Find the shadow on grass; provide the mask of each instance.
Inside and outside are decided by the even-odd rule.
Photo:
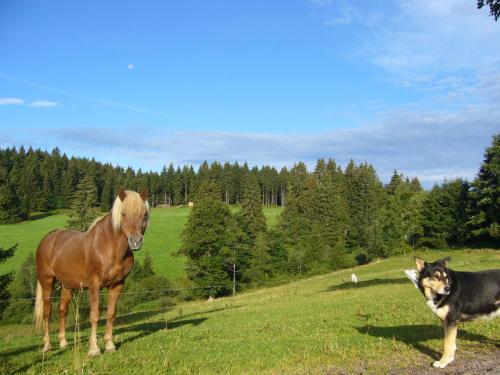
[[[444,339],[443,327],[436,325],[410,325],[394,326],[380,327],[368,325],[369,326],[355,327],[360,333],[376,337],[390,339],[395,339],[413,347],[422,353],[436,359],[440,358],[441,353],[430,348],[423,343],[426,341],[436,339]],[[469,333],[459,328],[458,333],[458,338],[483,343],[494,345],[500,348],[500,341],[491,339],[485,336],[477,334]]]
[[[174,329],[188,324],[196,326],[204,322],[208,318],[176,320],[165,323],[165,321],[146,322],[134,324],[133,323],[138,321],[147,319],[151,317],[167,311],[164,309],[160,310],[154,310],[135,313],[119,317],[115,320],[120,324],[127,324],[132,323],[132,325],[114,328],[114,335],[129,332],[138,332],[138,334],[127,338],[116,344],[117,349],[124,343],[133,341],[142,337],[144,337],[163,329]],[[50,353],[42,354],[41,351],[43,344],[41,337],[39,345],[31,345],[15,349],[8,351],[0,352],[0,359],[4,362],[8,362],[16,356],[29,351],[33,351],[35,359],[29,363],[18,368],[8,369],[2,367],[2,374],[19,374],[24,372],[40,363],[50,361],[50,359],[60,355],[69,350],[73,350],[74,343],[73,338],[74,326],[67,328],[66,332],[68,341],[70,345],[67,349],[62,350],[57,349],[59,345],[53,342],[53,349]],[[86,332],[81,332],[80,338],[82,347],[86,350],[86,345],[89,335],[88,329]],[[89,323],[84,323],[80,328],[82,331],[89,327]],[[105,319],[101,319],[98,328],[105,326]],[[53,341],[54,337],[51,335]]]
[[[115,318],[114,326],[128,324],[147,319],[159,314],[164,313],[172,309],[170,307],[165,309],[159,309],[137,312],[119,316]],[[85,330],[90,328],[90,322],[88,316],[87,316],[90,312],[90,310],[85,310],[80,313],[80,319],[85,321],[80,324],[80,330]],[[105,326],[106,322],[106,317],[102,317],[98,323],[98,327]],[[74,325],[68,325],[66,329],[67,333],[74,331]],[[101,312],[101,315],[105,316],[106,312],[105,310]]]
[[[68,350],[72,350],[74,343],[70,336],[68,339],[70,346],[64,350],[55,349],[45,355],[40,352],[42,345],[33,345],[0,353],[0,358],[2,361],[0,368],[3,374],[19,374],[24,373],[38,364],[44,362],[48,362],[53,358],[60,355]],[[163,321],[145,322],[118,328],[114,330],[114,335],[132,332],[137,332],[137,334],[126,338],[116,343],[117,350],[124,344],[145,337],[161,330],[173,330],[187,325],[198,326],[208,319],[204,317],[195,319],[175,319],[171,321]],[[35,359],[29,363],[17,368],[10,368],[11,364],[9,358],[30,350],[36,350],[35,355]],[[83,348],[86,348],[85,344],[88,338],[88,332],[81,334],[81,343]],[[147,315],[141,314],[132,314],[138,320],[141,315],[143,318]],[[151,313],[149,316],[155,315]]]
[[[244,305],[225,305],[227,306],[217,308],[213,308],[208,310],[204,310],[187,314],[183,314],[181,311],[175,319],[179,319],[183,318],[183,319],[194,316],[201,315],[209,314],[217,312],[240,308],[246,306]]]
[[[49,211],[47,212],[37,212],[33,214],[30,215],[29,221],[35,221],[43,219],[48,217],[53,216],[58,214],[57,212]]]
[[[373,286],[384,285],[394,285],[398,284],[411,283],[407,278],[398,278],[396,279],[378,279],[362,280],[355,283],[350,281],[346,281],[341,284],[337,285],[333,285],[327,288],[324,292],[331,292],[339,290],[355,289]]]
[[[197,326],[201,324],[209,318],[199,318],[197,319],[188,319],[169,321],[160,321],[140,323],[135,325],[119,328],[115,330],[115,334],[121,334],[129,332],[139,332],[136,335],[128,337],[121,341],[116,344],[118,350],[123,344],[134,341],[141,338],[162,330],[170,330],[178,328],[187,325]]]
[[[15,356],[30,351],[38,349],[41,345],[32,345],[28,346],[22,347],[15,349],[0,352],[0,359],[9,358],[7,357]]]

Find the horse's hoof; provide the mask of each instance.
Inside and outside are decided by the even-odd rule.
[[[113,342],[109,341],[106,343],[105,350],[107,352],[113,352],[117,349],[116,348]]]
[[[95,357],[100,355],[101,353],[99,348],[93,348],[95,349],[90,349],[88,353],[88,356],[91,357]]]
[[[45,346],[44,344],[43,352],[46,353],[50,351],[51,351],[51,344],[46,344]]]
[[[66,349],[68,345],[68,343],[65,339],[64,341],[61,341],[59,345],[60,349]]]

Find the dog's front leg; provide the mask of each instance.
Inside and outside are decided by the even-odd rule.
[[[453,361],[456,348],[456,344],[457,326],[455,322],[449,323],[443,320],[445,338],[444,336],[444,349],[443,354],[440,360],[433,363],[433,367],[442,368],[446,367],[449,363]]]

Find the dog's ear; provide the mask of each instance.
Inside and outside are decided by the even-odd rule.
[[[445,267],[447,266],[448,262],[452,261],[451,260],[451,257],[447,257],[442,259],[436,262],[440,264],[441,264]]]
[[[416,264],[417,271],[420,273],[424,270],[426,265],[426,261],[420,258],[416,257],[414,257]]]

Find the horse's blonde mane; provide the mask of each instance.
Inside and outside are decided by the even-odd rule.
[[[96,218],[87,230],[88,231],[89,231],[95,227],[98,222],[106,216],[106,214],[104,215],[102,215]]]
[[[139,193],[129,190],[125,190],[126,197],[123,202],[118,195],[115,200],[111,211],[112,219],[112,225],[117,232],[120,229],[122,220],[122,214],[125,209],[128,214],[140,213],[144,208],[148,214],[149,210],[149,204],[147,200],[143,202],[143,200]]]

